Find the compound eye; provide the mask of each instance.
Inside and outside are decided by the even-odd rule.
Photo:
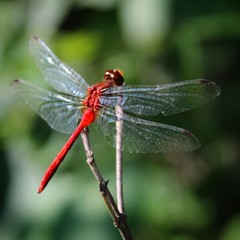
[[[118,86],[122,86],[124,82],[123,72],[122,71],[118,69],[115,69],[113,70],[114,76],[113,80],[115,85]]]
[[[105,71],[104,78],[106,80],[108,80],[113,81],[114,85],[118,86],[122,86],[124,82],[123,73],[122,71],[118,69],[113,69],[115,70],[109,70]]]
[[[114,76],[113,70],[109,70],[105,71],[104,75],[104,79],[107,80],[113,80]]]

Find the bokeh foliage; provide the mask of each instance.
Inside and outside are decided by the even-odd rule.
[[[1,0],[0,5],[0,130],[0,151],[1,155],[0,180],[1,195],[0,206],[0,239],[8,240],[19,239],[29,240],[46,239],[121,239],[114,227],[100,196],[96,182],[84,161],[85,157],[80,139],[75,146],[45,191],[40,196],[36,193],[39,181],[49,163],[67,139],[67,136],[54,132],[26,106],[12,95],[9,90],[10,80],[20,77],[46,87],[46,83],[32,60],[27,47],[27,41],[30,35],[37,35],[43,39],[63,61],[75,69],[91,84],[101,80],[104,70],[118,67],[124,71],[126,84],[158,84],[188,79],[207,78],[219,84],[222,90],[221,96],[213,102],[192,111],[169,117],[160,117],[151,119],[185,128],[194,133],[202,141],[202,147],[195,152],[176,154],[150,154],[146,155],[124,153],[124,190],[126,211],[134,239],[148,239],[181,240],[205,239],[238,240],[240,235],[240,165],[239,152],[240,113],[239,109],[240,97],[239,65],[240,47],[240,4],[239,0],[223,1],[133,0],[129,1],[105,0],[100,1],[28,0],[23,1]],[[114,150],[101,140],[91,126],[91,140],[97,162],[105,178],[110,180],[110,188],[114,193]]]

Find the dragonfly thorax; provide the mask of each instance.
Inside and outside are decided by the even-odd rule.
[[[99,110],[101,107],[100,101],[100,97],[104,91],[109,88],[115,86],[119,86],[123,85],[124,82],[123,73],[122,71],[118,69],[113,69],[115,70],[109,70],[105,71],[104,75],[104,79],[103,82],[98,83],[93,85],[94,86],[89,87],[87,91],[87,95],[83,102],[83,106],[84,105],[87,107],[91,108],[95,111]]]
[[[105,80],[107,81],[100,82],[93,85],[87,89],[87,95],[83,102],[83,106],[84,105],[87,107],[91,108],[95,111],[99,110],[101,107],[100,101],[100,97],[105,90],[113,86],[113,82],[109,80]]]

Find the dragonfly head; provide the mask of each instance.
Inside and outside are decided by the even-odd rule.
[[[122,86],[124,82],[123,72],[122,71],[118,69],[113,69],[115,70],[109,70],[105,71],[104,76],[104,80],[108,81],[112,81],[114,84],[114,85],[118,86]]]

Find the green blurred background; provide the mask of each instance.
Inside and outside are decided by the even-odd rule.
[[[212,102],[192,111],[169,117],[159,116],[153,120],[185,128],[194,133],[202,141],[202,147],[198,150],[190,153],[172,154],[134,154],[124,153],[124,191],[126,212],[134,239],[149,239],[182,240],[205,239],[236,240],[240,239],[240,171],[239,146],[240,118],[239,110],[240,98],[240,13],[240,0],[191,1],[167,0],[83,0],[76,1],[54,0],[28,0],[14,1],[0,0],[0,7],[0,150],[1,154],[0,171],[0,239],[7,240],[19,239],[30,240],[121,239],[118,232],[114,227],[99,193],[97,184],[86,163],[80,138],[43,194],[36,194],[38,185],[45,170],[68,137],[52,130],[24,104],[13,96],[8,89],[11,79],[22,78],[46,87],[47,85],[40,72],[36,67],[29,53],[27,43],[29,36],[37,35],[43,39],[63,61],[75,69],[91,84],[100,81],[105,70],[118,67],[124,71],[126,84],[157,84],[190,79],[207,78],[221,86],[222,95]],[[115,194],[115,174],[114,151],[99,137],[94,128],[90,127],[90,137],[96,159],[105,179],[110,179],[109,187]]]

